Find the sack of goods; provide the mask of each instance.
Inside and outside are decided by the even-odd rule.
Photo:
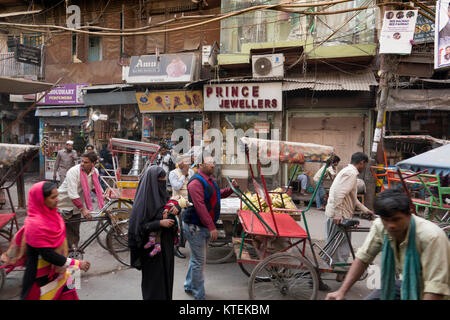
[[[298,209],[293,202],[291,197],[284,193],[282,188],[278,188],[274,190],[272,190],[276,193],[269,193],[271,199],[272,207],[273,208],[294,209]],[[256,208],[259,208],[258,198],[256,193],[247,192],[245,195],[252,203]],[[270,209],[264,198],[260,196],[260,200],[262,208],[262,211],[266,212],[270,212]],[[248,206],[244,204],[243,206],[243,210],[251,210]],[[284,202],[284,207],[283,205]]]

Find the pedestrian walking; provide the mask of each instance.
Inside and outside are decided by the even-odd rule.
[[[380,194],[375,200],[374,207],[375,213],[381,217],[374,221],[362,247],[357,251],[356,256],[342,286],[336,291],[328,294],[326,300],[343,300],[347,292],[361,276],[380,251],[382,252],[381,279],[381,289],[377,289],[368,296],[365,300],[441,300],[450,297],[450,244],[444,231],[435,224],[411,213],[409,197],[400,189],[388,189]],[[396,279],[396,274],[402,274],[401,280]]]
[[[55,163],[53,176],[53,180],[56,181],[57,173],[59,174],[60,180],[59,184],[61,185],[65,179],[68,170],[74,166],[77,162],[77,152],[73,148],[73,141],[69,140],[66,143],[66,144],[64,149],[58,151]]]
[[[178,167],[174,170],[170,171],[169,176],[169,180],[172,187],[172,197],[179,196],[183,197],[187,202],[188,198],[187,184],[194,174],[194,171],[190,167],[190,162],[191,158],[190,155],[179,155],[176,160]],[[180,226],[180,240],[179,244],[175,248],[175,255],[180,258],[184,259],[187,257],[178,249],[181,247],[185,248],[185,239],[182,226],[182,219],[179,217],[183,215],[181,213],[178,217],[178,222]]]
[[[327,217],[326,222],[326,242],[329,243],[337,232],[341,232],[338,226],[344,219],[352,219],[355,208],[359,208],[365,214],[373,214],[373,212],[363,205],[357,198],[357,178],[359,173],[363,172],[368,162],[368,156],[361,152],[357,152],[352,155],[350,164],[339,172],[334,180],[330,189],[329,198],[326,206],[325,213]],[[343,241],[332,256],[334,263],[346,263],[351,253],[350,248],[347,241]],[[340,282],[343,280],[343,274],[338,274],[336,280]]]
[[[178,205],[172,206],[170,210],[164,207],[168,205],[169,197],[166,186],[166,174],[163,168],[156,166],[151,166],[144,173],[139,183],[129,221],[128,244],[130,248],[131,258],[131,266],[142,271],[142,276],[141,285],[142,295],[144,300],[172,300],[174,273],[174,241],[177,231],[173,228],[176,223],[174,219],[169,218],[169,214],[176,215],[181,211]],[[152,255],[153,248],[148,246],[149,238],[157,232],[160,248],[157,254]]]
[[[74,287],[72,275],[78,268],[87,272],[90,266],[90,262],[67,258],[68,250],[64,220],[57,211],[58,193],[56,184],[49,182],[40,182],[33,185],[28,194],[28,209],[23,228],[21,228],[15,236],[12,245],[6,254],[7,258],[2,255],[2,260],[15,267],[26,266],[22,284],[21,299],[30,300],[79,300]]]
[[[66,223],[67,237],[70,250],[78,247],[80,236],[80,214],[87,219],[93,219],[90,211],[94,210],[91,195],[92,190],[95,192],[98,208],[103,208],[104,204],[103,191],[100,185],[98,171],[95,167],[97,157],[95,153],[84,153],[81,157],[81,163],[71,168],[67,173],[66,178],[58,190],[60,201],[58,207],[63,213]]]
[[[218,232],[215,225],[220,215],[220,200],[229,196],[233,193],[231,188],[220,189],[212,175],[215,166],[213,157],[205,157],[199,167],[199,171],[190,180],[187,186],[189,202],[194,206],[187,208],[183,215],[183,228],[184,235],[189,243],[190,249],[190,259],[184,287],[185,292],[193,295],[196,300],[205,300],[204,277],[204,269],[206,262],[206,251],[208,240],[215,241],[218,237]],[[234,187],[238,186],[237,182],[233,179],[232,183]]]

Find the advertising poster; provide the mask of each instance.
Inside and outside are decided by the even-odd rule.
[[[161,91],[151,92],[146,95],[144,92],[136,92],[136,99],[141,112],[178,112],[203,111],[203,99],[201,91],[181,91]]]
[[[435,34],[435,24],[433,21],[429,20],[422,15],[418,13],[415,30],[414,38],[414,42],[415,44],[419,44],[431,42],[434,42]],[[435,7],[430,7],[428,8],[434,12],[435,12]]]
[[[385,12],[383,20],[383,25],[380,38],[380,49],[379,53],[392,54],[410,54],[412,47],[411,41],[414,37],[416,21],[417,20],[418,10],[390,10]]]
[[[38,104],[39,105],[84,105],[83,99],[82,88],[87,87],[91,84],[64,84],[57,87],[51,90]],[[36,98],[38,99],[45,93],[39,93]]]
[[[450,0],[439,0],[436,5],[436,16],[435,39],[435,69],[443,68],[450,66],[450,9],[449,4]]]

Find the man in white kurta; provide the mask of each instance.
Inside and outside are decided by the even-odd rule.
[[[80,213],[87,219],[91,219],[92,215],[84,205],[86,202],[83,194],[80,175],[80,166],[86,173],[90,192],[95,189],[93,179],[95,171],[98,178],[98,171],[94,166],[97,158],[95,153],[91,160],[87,157],[82,157],[81,163],[73,167],[67,171],[66,177],[62,184],[58,189],[59,196],[58,209],[62,212],[71,212],[71,214],[64,216],[66,223],[66,230],[68,245],[71,250],[73,246],[78,247],[78,243],[80,238],[80,222],[71,222],[71,220],[76,220],[80,219]]]
[[[374,214],[357,199],[357,178],[359,173],[363,172],[368,162],[368,156],[361,152],[358,152],[352,155],[351,162],[348,166],[339,172],[333,182],[331,187],[325,213],[327,217],[326,226],[326,237],[327,243],[333,238],[334,234],[340,230],[337,225],[341,223],[345,219],[352,219],[355,208],[360,209],[363,213],[370,214]],[[332,256],[334,264],[338,262],[342,263],[346,263],[351,251],[348,243],[344,240]],[[338,281],[341,280],[342,275],[338,275]]]

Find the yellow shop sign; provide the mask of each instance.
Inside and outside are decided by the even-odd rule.
[[[136,92],[136,98],[141,112],[178,112],[203,111],[203,100],[202,91],[181,91],[156,91],[146,94],[143,92]]]

